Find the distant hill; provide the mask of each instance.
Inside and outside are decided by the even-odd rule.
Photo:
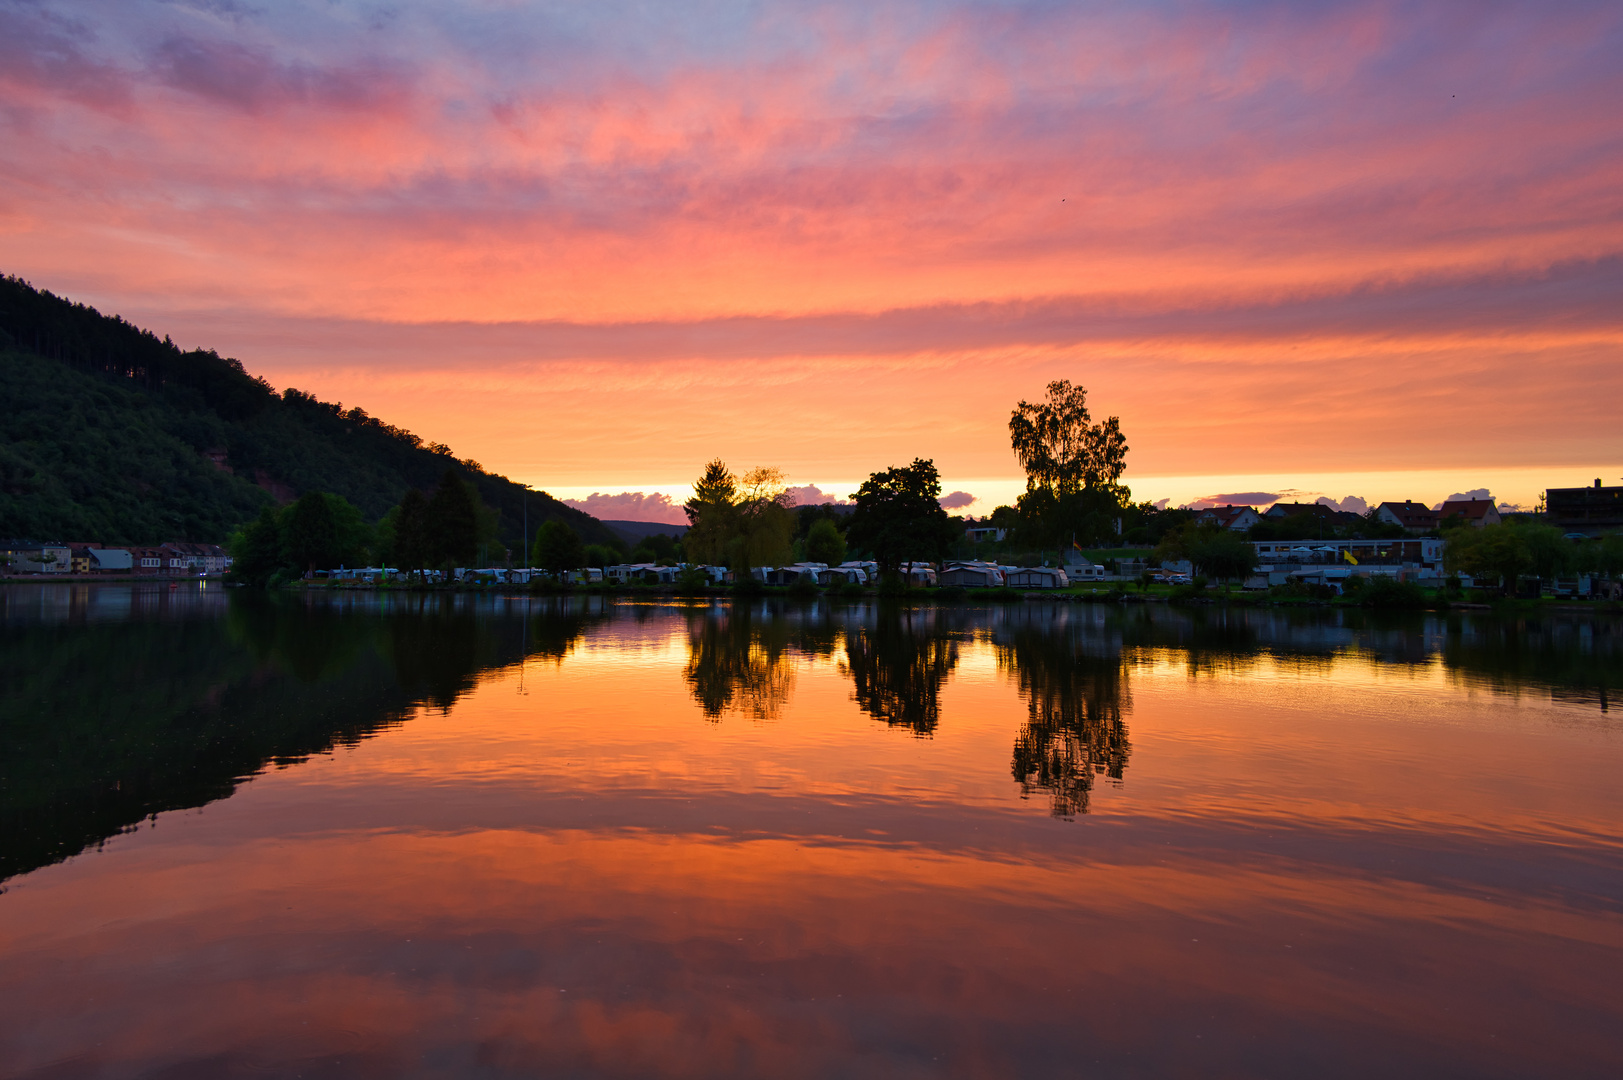
[[[317,489],[342,495],[376,521],[412,487],[430,489],[448,467],[455,469],[498,515],[498,533],[504,545],[521,551],[526,500],[531,533],[545,520],[562,519],[590,543],[613,543],[619,536],[596,519],[541,492],[526,493],[520,485],[453,456],[449,447],[423,440],[354,408],[346,410],[291,388],[279,394],[236,361],[207,350],[183,352],[168,339],[38,289],[17,278],[0,278],[0,381],[6,406],[0,410],[0,536],[104,543],[221,542],[268,504]]]
[[[685,534],[690,526],[660,522],[616,520],[604,519],[602,523],[622,538],[628,545],[635,547],[638,542],[650,536],[662,534],[678,538]]]

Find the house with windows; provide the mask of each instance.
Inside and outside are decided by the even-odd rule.
[[[1438,510],[1439,526],[1454,519],[1462,519],[1464,524],[1477,528],[1501,523],[1501,517],[1492,499],[1453,500],[1444,503]]]
[[[1410,500],[1399,502],[1389,501],[1383,502],[1377,507],[1376,516],[1377,520],[1402,527],[1411,534],[1419,534],[1436,531],[1439,521],[1439,513],[1421,503]]]
[[[231,559],[221,545],[184,543],[175,542],[161,545],[163,567],[168,573],[181,575],[220,574],[230,567]]]
[[[58,543],[42,543],[25,540],[16,540],[5,543],[1,556],[10,573],[47,574],[71,572],[73,551],[69,545]]]
[[[1320,519],[1328,526],[1349,526],[1359,524],[1362,520],[1361,515],[1350,511],[1342,511],[1324,503],[1276,502],[1261,516],[1267,519],[1277,521],[1304,515],[1308,515]]]
[[[1236,531],[1247,531],[1260,520],[1260,516],[1254,508],[1248,505],[1242,506],[1224,505],[1211,507],[1200,512],[1194,519],[1197,525],[1216,525]]]
[[[1546,521],[1566,533],[1580,533],[1593,537],[1610,531],[1623,530],[1623,486],[1603,486],[1601,479],[1596,479],[1592,487],[1564,488],[1549,488],[1546,493]]]

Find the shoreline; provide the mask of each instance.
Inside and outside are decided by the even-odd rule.
[[[1379,607],[1328,599],[1203,591],[1182,596],[1170,591],[1143,593],[1114,589],[1053,589],[1049,590],[917,588],[898,594],[867,586],[850,592],[837,589],[796,590],[792,587],[769,586],[741,593],[731,588],[682,589],[673,585],[601,585],[535,588],[502,585],[437,584],[433,585],[379,585],[365,582],[317,583],[299,581],[268,592],[301,593],[361,593],[419,595],[443,594],[515,597],[583,597],[598,596],[683,601],[782,599],[802,601],[819,600],[861,602],[876,600],[914,604],[1010,603],[1159,604],[1198,607],[1217,606],[1445,613],[1454,612],[1600,614],[1623,614],[1623,601],[1575,601],[1568,597],[1504,598],[1492,601],[1428,599],[1424,605],[1409,607]],[[110,575],[60,575],[0,575],[0,585],[197,584],[235,590],[250,588],[220,576]]]

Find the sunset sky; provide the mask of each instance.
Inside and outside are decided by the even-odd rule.
[[[1611,3],[999,3],[661,4],[282,0],[0,0],[0,271],[240,360],[255,374],[378,414],[512,477],[572,498],[642,491],[648,517],[718,455],[736,466],[780,465],[795,483],[846,496],[869,471],[927,456],[979,514],[1021,488],[1005,427],[1012,407],[1058,377],[1086,385],[1097,416],[1121,416],[1134,498],[1177,502],[1237,493],[1436,500],[1475,488],[1527,505],[1546,487],[1623,480],[1623,5]]]

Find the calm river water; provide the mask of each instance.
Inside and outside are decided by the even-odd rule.
[[[859,603],[675,605],[486,597],[262,596],[188,587],[6,586],[0,607],[0,1077],[428,1076],[463,1077],[1616,1076],[1623,1072],[1623,726],[1611,706],[1623,680],[1623,621],[1048,604],[910,609]]]

